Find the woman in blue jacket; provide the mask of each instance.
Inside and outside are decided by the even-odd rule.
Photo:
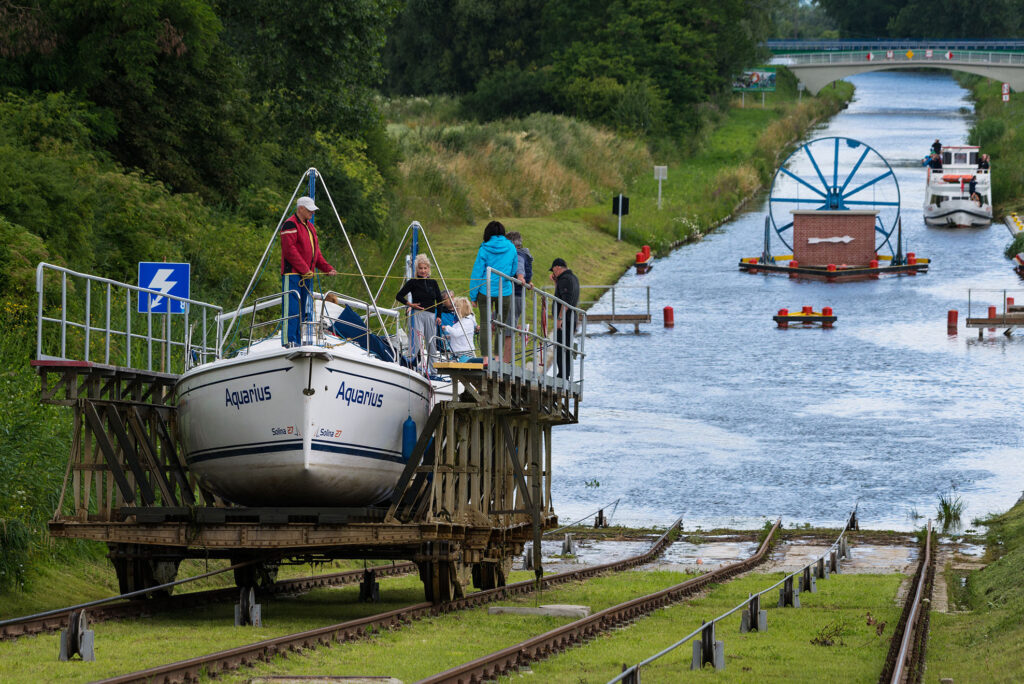
[[[499,304],[503,322],[511,327],[513,319],[513,284],[506,279],[496,276],[491,276],[489,288],[491,306],[489,311],[487,304],[488,284],[487,267],[513,278],[517,275],[518,255],[514,244],[505,237],[505,228],[499,221],[491,221],[485,228],[482,243],[478,251],[471,275],[470,300],[475,302],[480,311],[481,339],[480,344],[482,356],[487,359],[493,351],[488,348],[487,331],[491,325],[492,318],[498,316]],[[497,326],[491,333],[495,342],[494,349],[500,349],[504,346],[501,342],[505,337],[506,329]],[[504,354],[506,362],[510,360],[510,347]]]

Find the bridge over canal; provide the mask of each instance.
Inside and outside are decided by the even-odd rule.
[[[775,53],[772,64],[784,65],[792,71],[809,92],[815,94],[828,84],[849,75],[871,71],[917,68],[935,68],[972,73],[1010,84],[1011,89],[1017,91],[1024,89],[1024,41],[1010,40],[974,40],[924,41],[902,40],[862,41],[839,40],[833,41],[769,41],[764,45]]]

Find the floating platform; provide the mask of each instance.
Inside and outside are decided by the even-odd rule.
[[[803,327],[819,326],[823,328],[831,328],[837,319],[831,307],[825,307],[820,311],[815,311],[810,307],[802,307],[802,311],[790,313],[788,309],[780,309],[777,315],[773,316],[773,320],[783,329],[789,328],[791,324]]]
[[[750,273],[773,273],[786,274],[792,278],[823,280],[829,282],[838,282],[876,279],[884,275],[914,275],[927,272],[930,264],[930,259],[918,257],[910,253],[902,263],[892,264],[893,258],[880,257],[867,266],[851,266],[844,264],[831,264],[824,266],[803,266],[792,259],[792,255],[787,255],[768,258],[760,257],[742,258],[739,263],[740,270]]]
[[[653,256],[652,256],[649,245],[644,245],[641,251],[636,254],[635,267],[637,274],[644,274],[650,271],[653,265]]]
[[[1004,218],[1004,223],[1007,227],[1012,237],[1015,237],[1022,232],[1024,232],[1024,220],[1022,220],[1018,214],[1012,213]]]

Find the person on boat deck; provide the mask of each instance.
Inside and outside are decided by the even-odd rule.
[[[511,337],[505,334],[506,329],[499,326],[490,331],[496,342],[494,350],[488,347],[488,331],[491,327],[494,316],[501,312],[503,324],[511,326],[513,319],[513,288],[511,283],[499,276],[492,276],[488,287],[487,267],[511,277],[515,277],[518,265],[518,257],[516,249],[512,242],[506,238],[504,225],[497,221],[492,221],[486,226],[483,236],[483,241],[478,250],[471,275],[470,300],[475,302],[480,311],[481,339],[480,346],[483,357],[488,358],[496,349],[503,349],[506,363],[511,360]],[[487,305],[487,294],[490,294],[490,310]]]
[[[988,154],[982,154],[977,166],[978,170],[990,169],[990,160]]]
[[[476,326],[476,322],[472,312],[472,305],[467,297],[457,297],[454,301],[455,312],[458,317],[452,324],[443,326],[442,331],[448,338],[449,344],[453,353],[461,360],[474,355],[473,337]]]
[[[979,207],[982,206],[982,200],[980,196],[977,192],[972,192],[970,197],[971,201],[974,201]]]
[[[412,352],[414,357],[418,355],[420,348],[426,348],[431,359],[437,356],[437,350],[431,341],[437,335],[436,320],[438,305],[443,301],[437,281],[431,278],[431,264],[429,259],[424,253],[416,256],[414,277],[408,280],[396,294],[396,300],[409,308],[413,321],[413,329]]]
[[[936,139],[931,147],[933,154],[941,154],[942,145],[939,139]]]
[[[514,285],[514,318],[516,327],[521,327],[524,310],[525,293],[524,286],[532,289],[533,263],[533,256],[529,250],[522,245],[522,236],[518,231],[508,232],[506,236],[515,246],[517,251],[517,272],[516,276],[519,282]]]
[[[311,197],[303,196],[297,200],[295,213],[285,220],[280,233],[282,258],[281,262],[282,288],[287,294],[282,301],[283,317],[285,321],[285,342],[288,347],[301,345],[301,324],[312,319],[312,305],[311,290],[314,274],[317,269],[329,275],[336,275],[337,271],[324,258],[320,250],[318,236],[312,219],[318,208]]]
[[[928,164],[929,167],[934,170],[941,170],[943,166],[941,155],[937,153],[933,153],[929,159]]]
[[[452,290],[445,290],[442,294],[442,299],[440,303],[435,321],[438,330],[442,330],[444,326],[453,325],[457,318],[452,296],[453,296]],[[444,341],[439,335],[437,338],[437,345],[439,353],[444,350]]]
[[[556,347],[556,377],[572,379],[572,348],[576,313],[562,304],[556,304],[555,316],[556,342],[566,347]],[[554,296],[570,306],[577,307],[579,300],[580,288],[578,278],[567,266],[567,262],[561,258],[556,258],[549,269],[551,279],[555,284]]]

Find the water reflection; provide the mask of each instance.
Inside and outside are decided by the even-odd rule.
[[[955,483],[967,506],[965,520],[1012,506],[1024,484],[1023,416],[1011,409],[1017,390],[1017,366],[1024,339],[961,329],[959,337],[946,336],[946,311],[957,308],[966,319],[968,287],[1020,288],[1020,282],[1001,253],[1010,236],[1000,224],[984,230],[958,231],[926,228],[921,217],[925,172],[918,163],[936,137],[948,144],[965,143],[969,122],[967,92],[943,74],[880,72],[854,77],[858,99],[810,137],[837,135],[865,141],[887,158],[900,181],[906,249],[933,260],[929,274],[859,283],[818,283],[739,273],[736,262],[761,251],[765,201],[699,242],[660,260],[647,276],[625,275],[622,284],[651,284],[652,310],[675,307],[675,329],[651,325],[646,335],[600,335],[587,339],[587,386],[579,425],[556,430],[555,509],[568,520],[622,495],[617,522],[666,523],[685,512],[687,525],[759,527],[764,514],[815,524],[838,524],[856,500],[865,526],[910,529],[909,510],[934,517],[938,495]],[[779,308],[832,306],[839,318],[834,330],[776,328],[771,317]]]

